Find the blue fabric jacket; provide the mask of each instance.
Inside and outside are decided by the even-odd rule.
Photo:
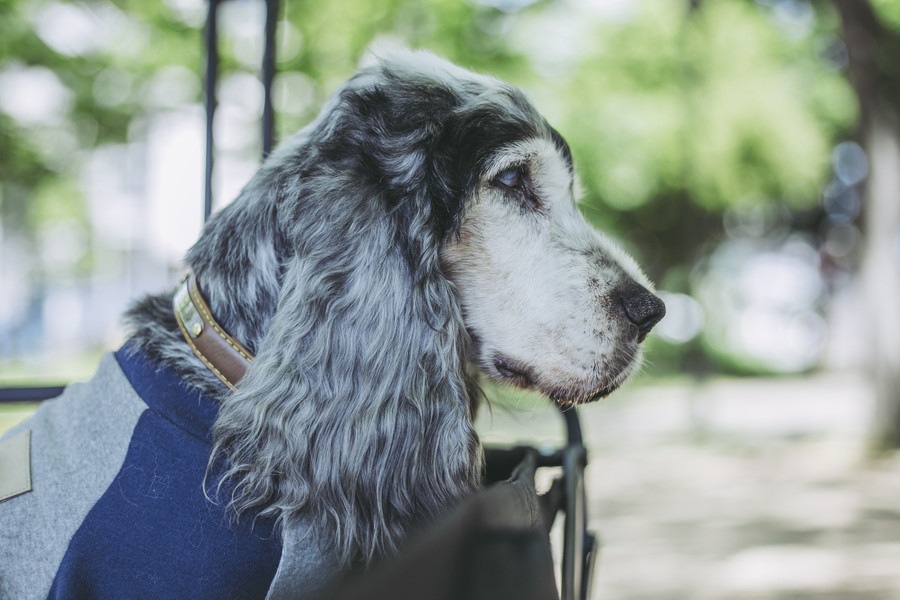
[[[126,347],[104,358],[96,375],[87,383],[70,385],[61,397],[44,403],[29,420],[5,434],[0,443],[0,478],[29,477],[31,489],[0,501],[0,599],[61,598],[123,599],[130,598],[188,598],[192,599],[317,597],[334,576],[335,567],[302,524],[279,535],[270,520],[232,522],[222,505],[213,503],[204,496],[203,480],[211,448],[210,431],[218,410],[217,402],[184,385],[175,372]]]

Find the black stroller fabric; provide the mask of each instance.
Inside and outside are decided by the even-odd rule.
[[[527,454],[508,480],[489,485],[466,501],[441,522],[421,536],[394,560],[378,566],[356,579],[335,596],[335,600],[492,600],[505,599],[528,600],[558,600],[548,533],[540,501],[534,486],[536,460],[533,452]]]

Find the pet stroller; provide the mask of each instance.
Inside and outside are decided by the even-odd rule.
[[[422,600],[474,600],[489,599],[546,600],[588,600],[594,562],[598,548],[597,539],[588,529],[584,476],[587,455],[576,408],[561,410],[568,441],[560,448],[548,452],[528,446],[485,447],[485,487],[431,529],[421,534],[396,558],[348,580],[338,591],[334,600]],[[204,216],[208,218],[212,210],[213,132],[218,66],[217,9],[224,0],[209,0],[205,33],[206,61],[206,154]],[[263,157],[273,148],[274,115],[271,98],[275,67],[275,34],[279,0],[265,0],[266,10],[262,79],[264,88],[262,128]],[[60,395],[62,387],[37,388],[0,388],[0,403],[41,401]],[[547,466],[562,469],[546,493],[538,494],[535,487],[536,470]],[[562,529],[562,548],[551,551],[549,532],[556,522]],[[554,553],[561,563],[557,570],[554,564]]]
[[[598,547],[596,538],[587,528],[586,497],[583,474],[587,459],[576,409],[563,410],[568,440],[563,447],[550,452],[541,452],[530,446],[486,447],[485,487],[431,529],[412,542],[395,560],[376,567],[341,588],[334,600],[506,600],[587,600],[590,596],[592,572]],[[561,520],[563,531],[558,587],[548,533],[556,520]],[[535,489],[535,472],[539,467],[561,467],[561,473],[546,493],[539,495]]]

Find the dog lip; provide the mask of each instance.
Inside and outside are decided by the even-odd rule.
[[[534,384],[529,368],[518,362],[498,354],[493,357],[492,365],[496,373],[503,379],[524,387],[530,387]]]
[[[613,385],[609,386],[605,386],[598,391],[594,393],[584,400],[583,403],[588,403],[596,401],[609,395],[618,389],[619,385]]]
[[[562,406],[572,406],[585,404],[597,401],[609,395],[616,390],[620,386],[617,384],[603,386],[586,393],[574,396],[557,392],[549,394],[550,399]]]

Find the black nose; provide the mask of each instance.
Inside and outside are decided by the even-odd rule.
[[[618,296],[627,318],[638,328],[638,341],[642,341],[650,331],[666,314],[665,303],[642,286],[634,282],[630,282],[618,290]]]

